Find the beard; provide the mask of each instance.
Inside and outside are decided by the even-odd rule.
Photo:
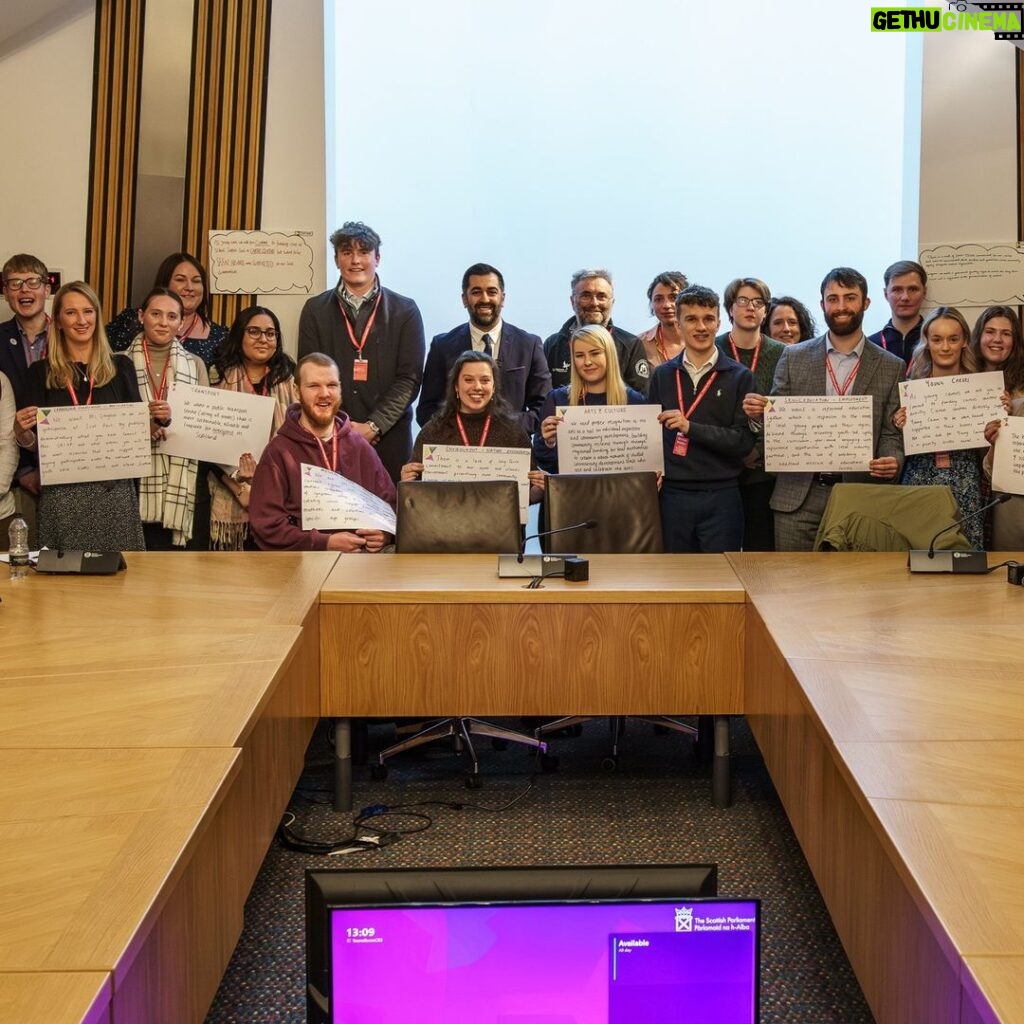
[[[823,314],[827,326],[832,333],[839,337],[846,337],[854,334],[860,331],[864,315],[864,310],[852,315],[849,320],[841,321],[837,321],[827,313]]]

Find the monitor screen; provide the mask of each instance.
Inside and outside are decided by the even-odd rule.
[[[757,901],[681,900],[336,908],[330,909],[331,1019],[335,1024],[443,1024],[461,1020],[482,1024],[631,1024],[640,1021],[714,1021],[718,1024],[755,1024],[758,1012],[759,906]]]

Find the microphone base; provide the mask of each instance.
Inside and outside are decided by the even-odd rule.
[[[521,561],[517,554],[498,554],[498,576],[502,578],[531,578],[565,573],[565,560],[576,557],[569,555],[540,555],[532,554],[523,556]]]
[[[980,574],[988,573],[987,553],[983,551],[946,550],[934,551],[930,558],[928,550],[910,550],[908,554],[908,570],[913,573]]]

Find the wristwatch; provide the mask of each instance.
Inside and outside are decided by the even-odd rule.
[[[380,428],[374,421],[368,419],[367,424],[374,432],[378,438],[383,434]]]

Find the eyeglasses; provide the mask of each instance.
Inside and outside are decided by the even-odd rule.
[[[762,298],[751,298],[744,296],[740,296],[735,299],[735,304],[741,308],[745,308],[750,307],[756,310],[764,308],[766,304]]]
[[[245,334],[250,338],[257,341],[260,337],[264,337],[269,341],[273,342],[277,340],[278,333],[274,328],[262,329],[255,326],[249,326],[245,328]]]
[[[39,276],[27,277],[29,278],[15,279],[7,278],[4,282],[4,286],[13,292],[17,292],[25,288],[35,291],[41,288],[45,282],[44,278]]]

